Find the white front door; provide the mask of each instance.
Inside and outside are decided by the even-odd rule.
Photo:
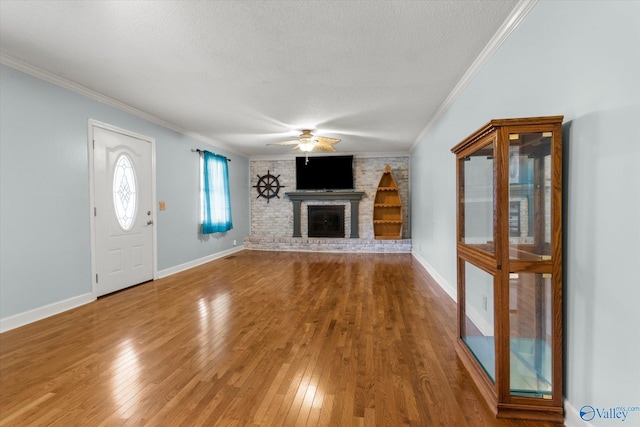
[[[94,208],[96,295],[100,296],[153,279],[153,237],[152,152],[152,142],[106,129],[93,125]]]

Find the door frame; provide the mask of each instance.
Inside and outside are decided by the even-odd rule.
[[[94,142],[94,128],[96,127],[133,138],[145,141],[151,143],[151,187],[152,213],[151,218],[154,225],[152,228],[152,268],[153,280],[157,280],[158,276],[157,261],[157,212],[156,207],[157,203],[156,196],[156,142],[155,138],[140,134],[105,123],[90,118],[88,121],[88,140],[87,140],[89,171],[90,202],[89,206],[90,228],[91,262],[91,281],[93,298],[97,298],[97,287],[96,276],[97,272],[96,261],[97,252],[95,230],[96,232],[94,211],[95,205],[94,160],[93,140]]]

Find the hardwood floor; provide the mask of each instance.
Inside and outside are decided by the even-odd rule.
[[[0,425],[115,426],[225,426],[236,425],[275,426],[480,426],[551,427],[548,423],[496,420],[484,405],[454,352],[456,306],[409,254],[327,254],[245,251],[181,273],[103,297],[95,302],[0,335]]]

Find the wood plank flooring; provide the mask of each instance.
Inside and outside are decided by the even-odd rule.
[[[245,251],[178,274],[103,297],[93,303],[0,335],[0,426],[215,426],[480,426],[552,427],[544,423],[496,420],[486,408],[454,352],[456,306],[409,254],[332,254]]]

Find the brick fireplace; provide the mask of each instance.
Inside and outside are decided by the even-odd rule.
[[[354,186],[357,191],[296,191],[295,159],[279,160],[250,160],[250,186],[256,185],[258,177],[264,175],[269,170],[273,174],[279,176],[279,182],[282,187],[278,196],[268,200],[257,196],[254,187],[251,205],[251,235],[243,238],[243,244],[246,249],[288,251],[385,252],[411,252],[409,212],[409,160],[407,156],[392,157],[354,157]],[[398,184],[403,205],[403,223],[408,225],[403,230],[403,240],[375,240],[373,230],[373,203],[378,185],[386,163],[390,165]],[[340,237],[317,237],[309,236],[309,227],[308,208],[311,205],[340,206],[344,209],[344,234]],[[316,192],[316,199],[300,199],[308,196]],[[336,198],[337,193],[346,193],[345,199]],[[348,197],[357,197],[353,202]]]
[[[303,201],[349,201],[350,205],[351,233],[350,238],[359,238],[359,204],[361,199],[365,194],[364,192],[352,191],[298,191],[285,193],[292,202],[293,210],[293,237],[302,237],[301,230],[301,206]]]

